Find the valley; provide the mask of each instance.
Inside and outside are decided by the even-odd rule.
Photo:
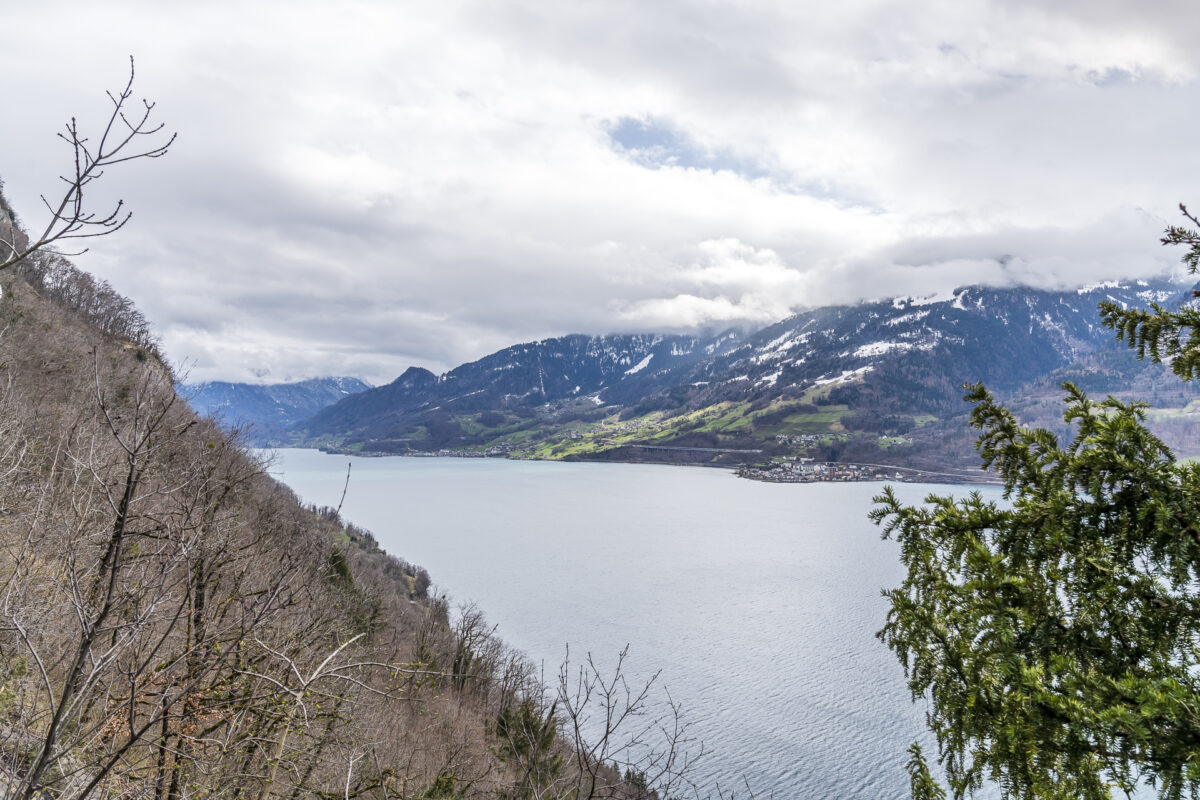
[[[1158,281],[1112,282],[1059,292],[1017,288],[965,287],[938,297],[907,297],[809,310],[750,334],[734,330],[703,336],[655,335],[568,336],[515,345],[440,375],[414,366],[388,385],[354,391],[353,379],[335,378],[323,408],[310,402],[304,412],[286,409],[288,393],[279,390],[267,411],[238,399],[240,391],[256,398],[272,386],[224,385],[220,405],[213,405],[211,389],[190,392],[199,411],[249,419],[251,439],[260,444],[309,447],[357,455],[422,455],[684,464],[738,468],[748,478],[822,479],[801,467],[808,463],[878,465],[916,480],[962,482],[980,477],[962,387],[980,381],[1016,410],[1023,422],[1066,434],[1058,411],[1062,382],[1071,381],[1098,397],[1149,398],[1151,427],[1182,456],[1199,454],[1200,408],[1189,386],[1173,380],[1164,366],[1139,361],[1100,324],[1095,305],[1103,299],[1129,306],[1190,301],[1184,286],[1165,278]],[[886,474],[866,467],[861,475]]]

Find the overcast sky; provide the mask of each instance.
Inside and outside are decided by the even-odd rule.
[[[343,373],[386,383],[412,363],[440,371],[516,342],[569,333],[668,331],[769,323],[799,307],[935,291],[973,282],[1061,286],[1162,272],[1178,260],[1156,243],[1180,201],[1200,204],[1199,6],[1192,0],[1135,3],[1130,0],[835,2],[560,2],[152,2],[58,3],[6,3],[0,28],[0,172],[9,199],[30,228],[43,221],[37,196],[53,192],[69,152],[53,135],[71,114],[87,129],[106,115],[104,89],[119,88],[135,55],[137,94],[157,101],[156,115],[180,136],[167,158],[109,172],[102,187],[134,209],[132,224],[76,261],[134,299],[156,326],[170,358],[189,367],[191,379],[280,380]]]

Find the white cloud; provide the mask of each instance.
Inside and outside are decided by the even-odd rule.
[[[425,3],[216,2],[191,7],[124,0],[95,7],[49,1],[6,9],[0,44],[8,107],[21,109],[21,124],[6,123],[0,169],[9,197],[30,223],[64,160],[52,132],[70,114],[93,120],[105,111],[102,90],[121,83],[126,55],[138,56],[138,90],[158,100],[160,117],[182,135],[168,158],[109,176],[136,213],[132,225],[79,260],[126,292],[157,322],[172,357],[193,360],[196,378],[243,378],[266,369],[275,377],[348,372],[385,382],[413,362],[439,370],[519,340],[568,333],[759,323],[778,318],[793,306],[941,290],[976,281],[1061,285],[1160,268],[1174,259],[1157,247],[1157,232],[1195,188],[1199,57],[1192,45],[1200,13],[1187,4],[963,2],[796,4],[467,2]],[[660,151],[633,153],[623,119],[653,127]]]

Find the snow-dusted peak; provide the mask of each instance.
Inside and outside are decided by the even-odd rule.
[[[926,296],[905,296],[894,298],[891,305],[895,310],[904,310],[908,308],[927,306],[943,303],[950,303],[956,308],[963,309],[962,298],[966,293],[966,289],[946,291]]]

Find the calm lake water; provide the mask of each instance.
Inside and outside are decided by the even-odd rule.
[[[661,669],[660,681],[684,710],[707,753],[695,773],[702,785],[783,798],[884,798],[909,796],[904,751],[915,738],[925,740],[922,707],[911,704],[898,661],[875,637],[885,618],[881,589],[897,585],[902,577],[897,550],[865,517],[879,483],[771,484],[742,480],[720,470],[658,466],[427,458],[350,458],[306,450],[278,450],[272,471],[308,502],[336,506],[342,493],[348,460],[354,464],[342,516],[371,530],[385,549],[429,570],[440,593],[478,604],[505,640],[529,654],[553,678],[569,644],[573,658],[589,652],[608,665],[622,648],[630,644],[630,672],[643,679]],[[896,492],[912,503],[934,492],[965,495],[969,488],[899,484]]]

